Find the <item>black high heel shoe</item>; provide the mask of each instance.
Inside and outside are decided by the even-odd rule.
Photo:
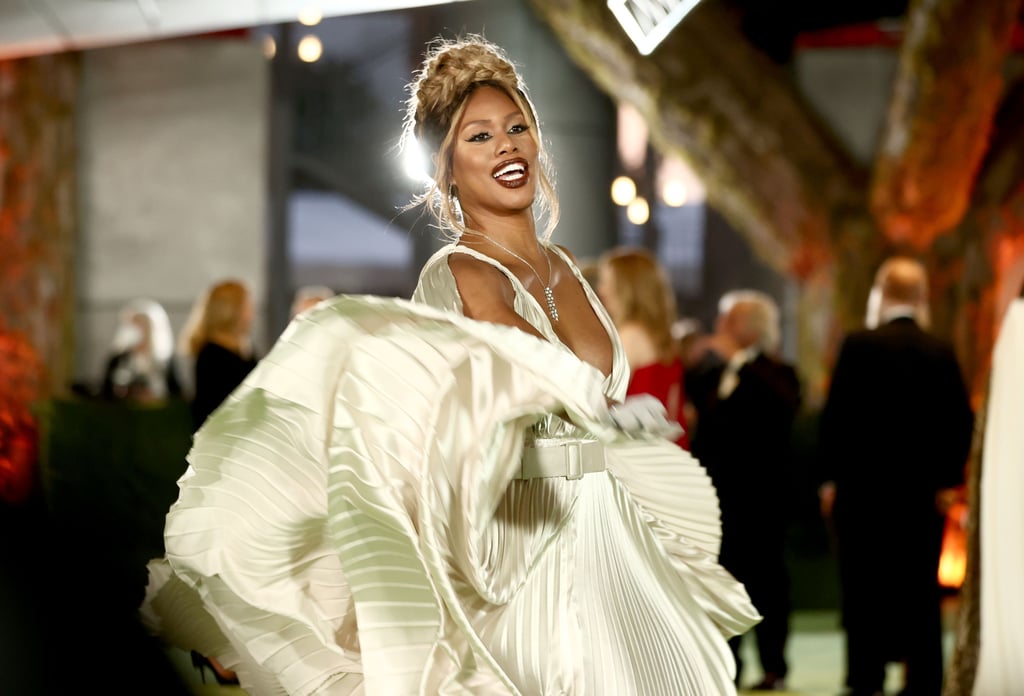
[[[214,666],[208,658],[193,649],[191,652],[191,659],[193,667],[199,671],[202,683],[205,684],[205,670],[209,669],[216,681],[220,685],[238,685],[239,683],[237,676],[226,677],[222,675],[218,668]]]

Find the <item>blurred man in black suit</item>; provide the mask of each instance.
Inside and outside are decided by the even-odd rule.
[[[691,396],[697,409],[697,423],[692,450],[711,476],[718,493],[722,518],[721,564],[743,583],[763,619],[755,629],[759,657],[764,676],[754,690],[784,690],[788,666],[784,655],[789,629],[789,577],[783,556],[788,513],[787,494],[793,422],[801,400],[800,385],[794,368],[776,358],[780,335],[778,308],[770,296],[757,291],[741,290],[725,294],[719,306],[719,318],[713,343],[723,359],[696,375]],[[742,635],[729,641],[737,660],[737,684],[741,679],[742,663],[738,657]]]
[[[847,685],[854,696],[882,693],[887,661],[905,662],[905,694],[940,696],[943,673],[940,588],[937,575],[945,512],[961,487],[973,429],[973,415],[958,362],[950,344],[928,333],[928,297],[925,267],[911,258],[897,257],[887,260],[878,271],[869,302],[867,329],[849,334],[841,345],[820,424],[819,440],[824,482],[820,490],[823,514],[832,518],[837,542],[843,625],[846,636]]]

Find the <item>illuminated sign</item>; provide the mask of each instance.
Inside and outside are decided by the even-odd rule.
[[[700,0],[608,0],[608,5],[620,24],[643,56],[650,54],[669,33],[697,4]]]

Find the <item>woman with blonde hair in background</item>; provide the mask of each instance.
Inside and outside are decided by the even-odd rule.
[[[194,427],[198,429],[206,419],[244,379],[258,362],[253,353],[250,333],[254,311],[250,292],[245,284],[237,280],[225,280],[214,284],[198,299],[180,336],[180,351],[193,361],[193,395],[191,406]]]
[[[181,334],[179,350],[192,361],[193,387],[194,392],[190,405],[194,429],[198,430],[208,418],[242,382],[258,362],[253,352],[250,332],[254,314],[253,302],[248,287],[239,280],[229,279],[212,284],[197,300]],[[192,649],[191,656],[193,665],[205,679],[205,669],[210,669],[218,684],[238,684],[236,672],[225,667],[214,657],[208,657]]]
[[[640,248],[617,247],[604,253],[599,259],[597,289],[600,297],[616,325],[630,368],[630,379],[626,395],[652,394],[666,407],[668,418],[686,426],[685,413],[684,368],[672,330],[676,317],[675,296],[665,270],[651,252]],[[684,432],[675,442],[685,449],[690,449],[688,434]]]

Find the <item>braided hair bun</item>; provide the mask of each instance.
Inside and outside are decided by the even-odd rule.
[[[414,121],[414,133],[418,140],[432,152],[439,150],[463,103],[476,87],[484,84],[497,87],[510,94],[525,94],[515,68],[500,48],[479,38],[472,38],[461,41],[436,44],[428,54],[418,75],[411,88],[413,93],[407,117]],[[527,117],[534,121],[532,110]]]

